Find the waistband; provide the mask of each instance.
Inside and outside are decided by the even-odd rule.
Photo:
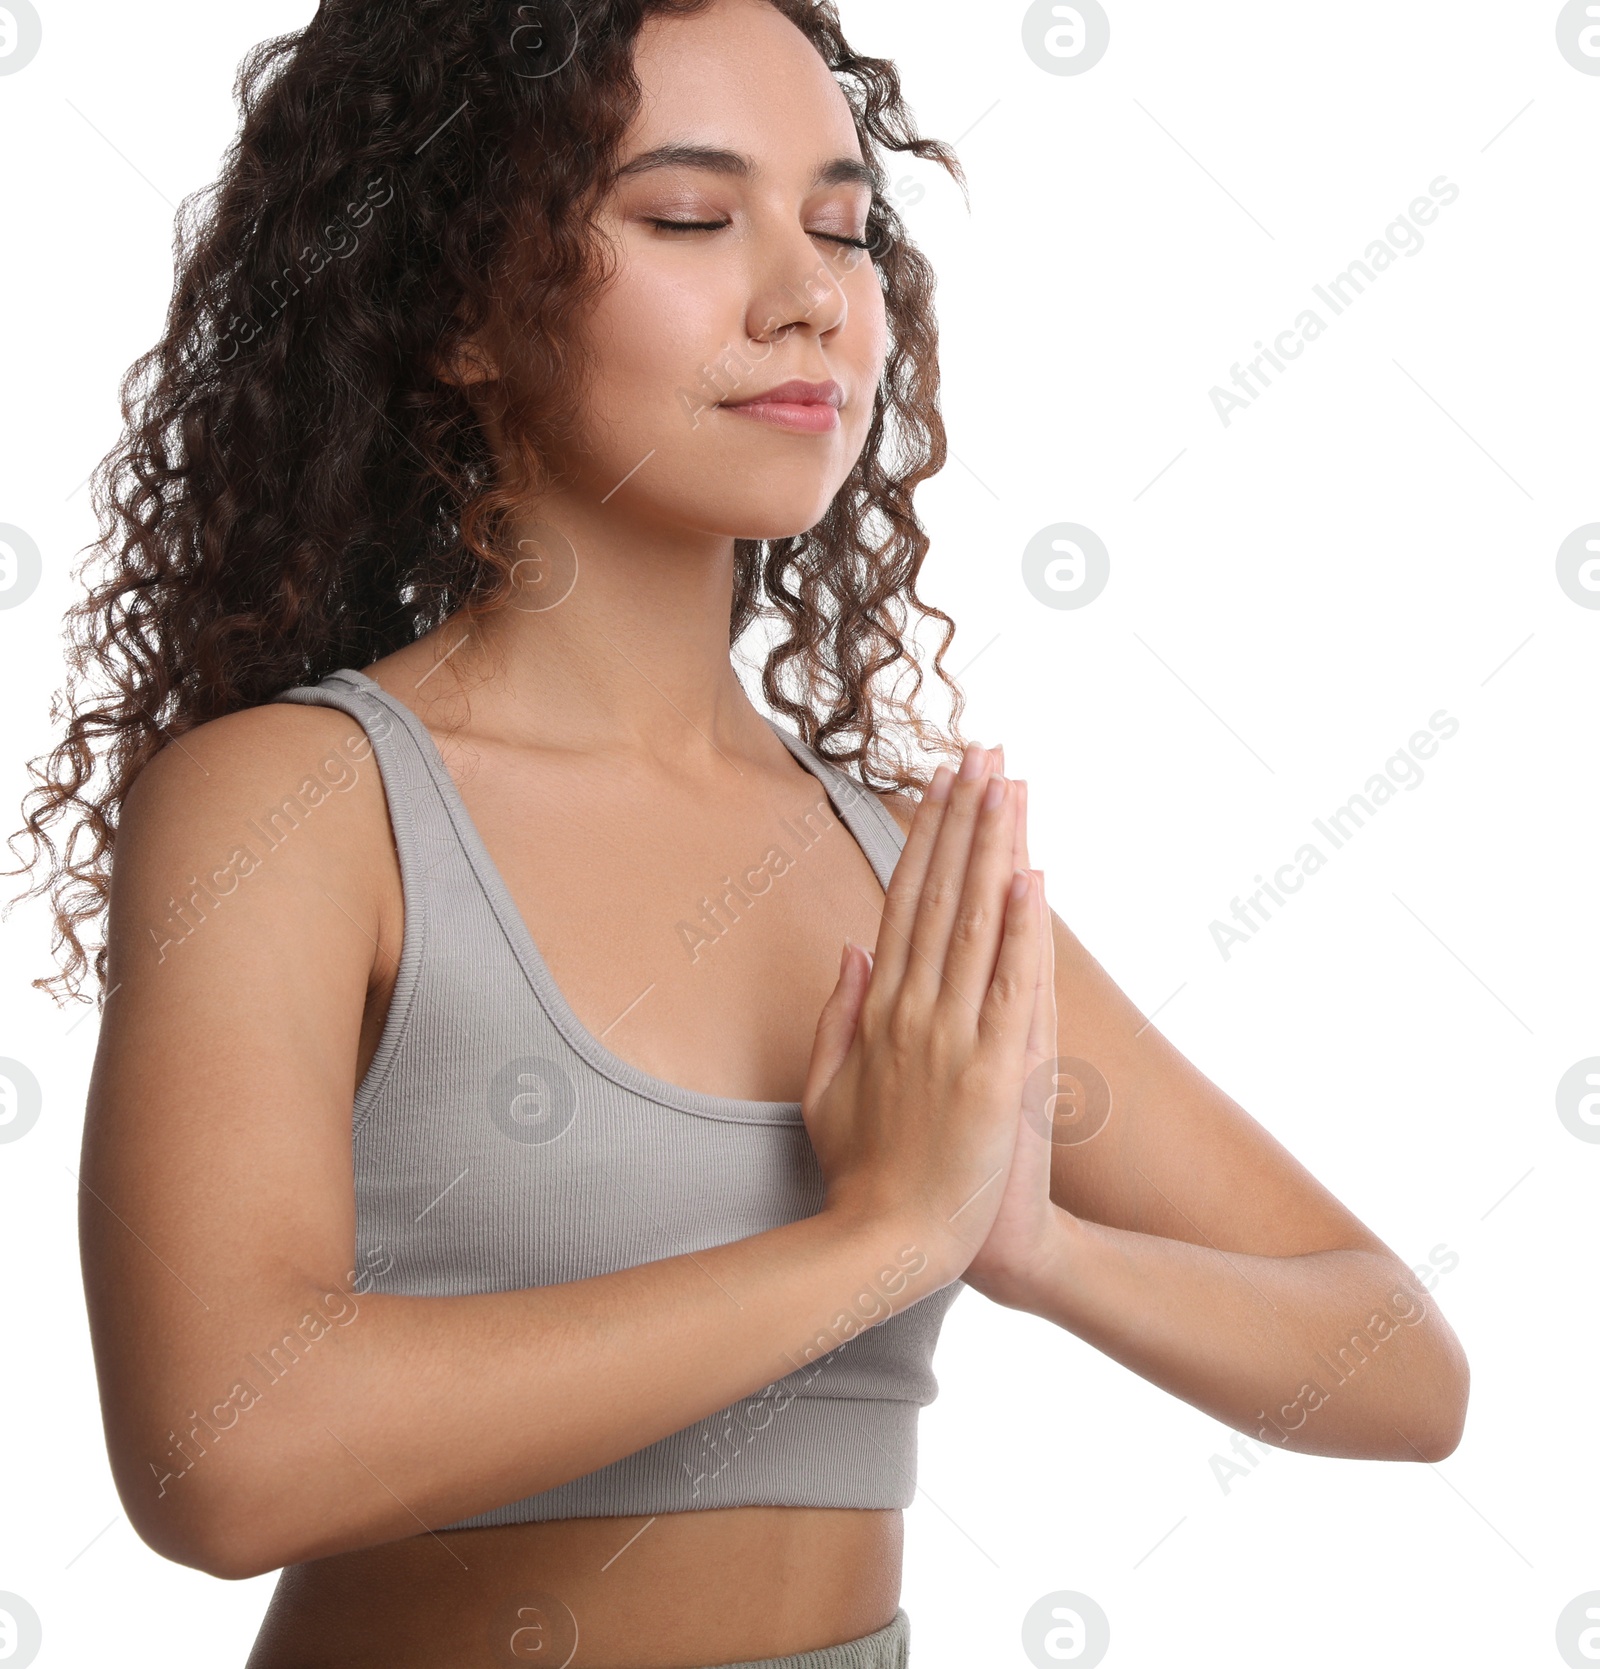
[[[851,1641],[800,1653],[707,1667],[711,1669],[907,1669],[909,1661],[909,1616],[902,1606],[883,1628]]]

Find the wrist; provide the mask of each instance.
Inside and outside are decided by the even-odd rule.
[[[1085,1229],[1082,1220],[1052,1203],[1035,1240],[1000,1270],[985,1271],[981,1280],[963,1276],[995,1304],[1054,1320],[1059,1312],[1062,1277],[1077,1272],[1084,1251]]]
[[[831,1222],[833,1235],[850,1246],[850,1265],[862,1272],[861,1279],[891,1298],[896,1311],[959,1278],[966,1259],[947,1231],[943,1233],[926,1219],[909,1213],[868,1212],[832,1204],[819,1215]]]

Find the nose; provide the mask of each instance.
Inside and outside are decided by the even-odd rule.
[[[782,336],[794,328],[805,328],[822,338],[837,332],[848,321],[848,302],[835,267],[835,257],[821,252],[815,239],[797,224],[781,229],[763,230],[753,268],[751,293],[747,310],[747,334],[753,341]],[[865,253],[840,245],[828,245],[846,257],[866,259]]]

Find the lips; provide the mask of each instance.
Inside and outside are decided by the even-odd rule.
[[[767,390],[741,399],[721,402],[723,406],[734,407],[762,404],[841,407],[844,399],[843,389],[834,381],[812,382],[801,379],[792,379]]]
[[[791,380],[738,400],[720,402],[723,408],[744,418],[745,422],[796,434],[819,435],[837,433],[842,426],[838,408],[844,403],[844,391],[835,381],[813,382],[802,379]]]

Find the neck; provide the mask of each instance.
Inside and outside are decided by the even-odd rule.
[[[748,751],[764,727],[733,671],[728,636],[734,573],[733,537],[673,527],[630,525],[626,514],[607,507],[548,500],[517,523],[517,588],[510,602],[474,626],[457,614],[414,646],[419,698],[456,709],[458,695],[469,698],[473,731],[581,751],[640,756],[685,769],[714,755]]]

